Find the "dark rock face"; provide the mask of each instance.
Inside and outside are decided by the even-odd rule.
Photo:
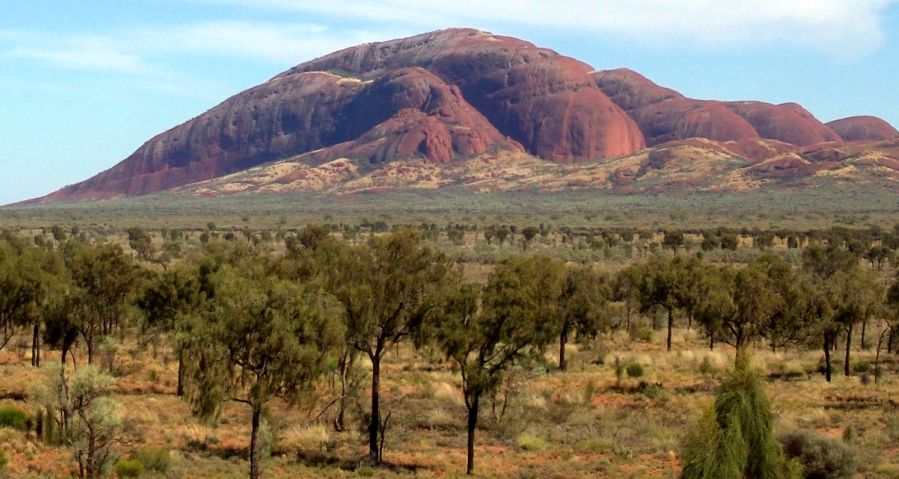
[[[879,118],[871,116],[854,116],[833,121],[825,124],[833,130],[845,141],[877,141],[890,139],[899,136],[899,132],[891,125],[885,121]]]
[[[347,49],[298,66],[283,75],[313,71],[344,71],[364,79],[375,78],[387,71],[408,67],[422,67],[432,72],[448,83],[458,86],[466,100],[484,115],[499,131],[520,143],[531,153],[542,158],[559,162],[569,162],[630,154],[644,147],[643,137],[635,123],[599,90],[590,76],[591,68],[586,64],[514,38],[497,36],[475,30],[463,29],[440,31],[408,38]]]
[[[673,90],[659,86],[638,73],[625,69],[593,72],[594,80],[601,90],[630,115],[638,124],[649,146],[688,138],[699,137],[720,141],[736,141],[758,139],[759,135],[749,123],[720,102],[689,99]]]
[[[449,85],[422,68],[402,68],[382,76],[360,95],[356,103],[358,110],[354,115],[372,114],[376,112],[393,113],[376,115],[377,119],[386,118],[357,138],[311,154],[316,161],[326,161],[342,157],[348,157],[367,160],[372,165],[399,159],[423,157],[438,163],[447,163],[458,157],[469,157],[479,155],[493,148],[523,152],[521,145],[505,137],[482,115],[464,100],[458,87]]]
[[[612,70],[598,71],[592,73],[592,77],[599,88],[615,103],[624,110],[628,112],[650,105],[668,100],[685,98],[682,94],[670,89],[659,86],[642,75],[626,68]]]
[[[648,145],[655,145],[671,141],[695,137],[706,138],[719,141],[737,141],[760,138],[758,134],[750,124],[718,102],[685,99],[675,99],[653,104],[634,110],[631,114],[640,126],[646,138]]]

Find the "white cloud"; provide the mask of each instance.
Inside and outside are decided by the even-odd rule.
[[[94,70],[116,72],[145,74],[151,72],[152,68],[142,60],[139,55],[121,50],[106,39],[94,36],[62,36],[29,32],[8,31],[0,33],[0,46],[4,43],[11,44],[8,48],[0,49],[3,55],[14,58],[34,60],[52,64],[62,68],[78,70]]]
[[[174,25],[153,25],[97,31],[86,34],[40,32],[0,31],[0,55],[49,63],[63,68],[132,74],[147,78],[171,76],[170,59],[178,56],[223,57],[260,62],[285,67],[343,48],[361,43],[388,39],[449,26],[472,26],[502,33],[506,29],[520,31],[532,28],[556,29],[586,34],[613,34],[659,48],[682,47],[721,49],[784,45],[826,52],[838,56],[857,56],[877,48],[885,38],[881,21],[886,9],[899,0],[620,0],[593,1],[579,0],[457,0],[453,2],[422,2],[418,0],[383,0],[376,2],[357,0],[306,1],[298,0],[170,0],[181,3],[225,4],[282,16],[282,21],[204,21]],[[313,13],[335,26],[325,26],[295,18]],[[362,30],[341,26],[354,23],[366,26]]]
[[[0,55],[16,58],[35,60],[68,69],[102,71],[153,76],[165,75],[165,64],[175,56],[224,57],[274,64],[285,67],[350,46],[365,42],[382,40],[400,34],[414,34],[395,30],[384,32],[348,29],[344,30],[333,30],[320,25],[301,23],[226,21],[208,21],[169,26],[153,26],[105,31],[87,35],[38,32],[0,31]]]
[[[323,55],[338,49],[370,41],[384,40],[384,33],[358,30],[333,30],[317,24],[231,21],[217,21],[188,24],[177,26],[141,29],[130,33],[133,48],[146,54],[157,53],[236,57],[286,65],[293,65],[301,61]]]
[[[369,21],[431,29],[440,26],[473,26],[490,28],[513,25],[580,30],[587,33],[612,33],[648,43],[681,44],[714,49],[785,44],[843,55],[862,53],[877,48],[883,40],[881,18],[885,9],[898,0],[595,0],[458,0],[451,2],[422,2],[418,0],[344,1],[266,0],[187,0],[193,2],[236,5],[245,7],[316,13],[342,18],[355,18]]]

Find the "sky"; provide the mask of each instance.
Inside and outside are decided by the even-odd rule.
[[[494,0],[488,1],[352,0],[35,0],[5,2],[0,20],[0,205],[32,198],[89,177],[121,161],[152,136],[196,116],[234,94],[265,81],[292,66],[342,48],[366,42],[386,40],[449,27],[468,27],[518,37],[589,63],[597,69],[627,67],[694,98],[800,103],[823,121],[861,114],[877,115],[899,127],[899,0]]]

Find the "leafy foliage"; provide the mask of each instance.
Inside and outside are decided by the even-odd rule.
[[[30,421],[27,413],[21,409],[11,406],[0,407],[0,428],[4,427],[14,429],[21,431],[27,431]]]
[[[773,416],[760,377],[747,364],[734,370],[720,387],[713,406],[702,418],[694,430],[688,435],[684,446],[682,479],[741,479],[746,477],[772,479],[797,477],[797,468],[786,460],[779,445],[773,436]]]
[[[786,456],[797,461],[802,465],[803,477],[810,479],[839,479],[850,478],[855,473],[857,462],[854,452],[847,446],[836,440],[821,436],[805,430],[797,430],[783,434],[779,438]]]

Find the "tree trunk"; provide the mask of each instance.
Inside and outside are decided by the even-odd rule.
[[[860,349],[862,350],[866,350],[865,341],[866,332],[867,320],[862,321],[862,326],[860,338]]]
[[[823,346],[825,358],[825,374],[826,380],[829,384],[831,381],[831,360],[830,356],[831,352],[831,348],[829,335],[825,332],[824,338],[824,342]]]
[[[568,339],[568,329],[569,327],[567,323],[564,323],[561,330],[560,339],[559,364],[560,371],[565,371],[567,368],[567,363],[565,353],[565,347],[567,343]]]
[[[182,397],[184,393],[183,384],[183,374],[184,354],[183,350],[179,348],[178,357],[178,368],[177,377],[176,396]]]
[[[850,375],[850,355],[853,326],[854,325],[850,324],[847,331],[844,367],[844,375],[849,378]]]
[[[369,464],[376,465],[380,464],[380,457],[378,445],[378,435],[380,424],[379,398],[380,378],[380,356],[371,356],[372,366],[371,410],[371,416],[368,429],[369,437]]]
[[[631,322],[631,303],[629,299],[625,301],[626,305],[626,326],[625,331],[630,332]]]
[[[88,364],[91,365],[93,364],[94,350],[94,343],[93,338],[92,336],[88,338],[87,337],[85,342],[86,344],[88,356]]]
[[[475,434],[478,417],[480,394],[475,394],[468,408],[467,435],[467,456],[466,475],[472,475],[474,470],[474,450]]]
[[[667,340],[667,350],[669,353],[672,349],[672,339],[673,317],[673,309],[669,307],[668,311]]]
[[[341,384],[340,397],[338,401],[338,410],[334,425],[336,432],[343,432],[345,429],[345,415],[347,394],[348,380],[352,351],[346,347],[340,357],[339,363]]]
[[[258,435],[259,425],[260,427],[261,408],[254,405],[252,414],[250,446],[249,455],[250,468],[249,475],[250,479],[258,479],[260,475]]]
[[[749,356],[748,347],[745,343],[741,343],[736,346],[735,367],[736,370],[746,370],[749,366]]]
[[[40,346],[41,348],[40,339],[40,323],[36,320],[33,325],[32,352],[31,365],[34,367],[40,367]]]
[[[96,468],[94,456],[95,456],[95,434],[89,430],[88,433],[88,439],[86,465],[86,477],[89,479],[93,479],[96,475]]]
[[[879,381],[879,376],[881,375],[879,363],[881,349],[884,338],[889,330],[885,329],[880,335],[877,342],[875,359],[874,376],[874,382],[876,385]]]

